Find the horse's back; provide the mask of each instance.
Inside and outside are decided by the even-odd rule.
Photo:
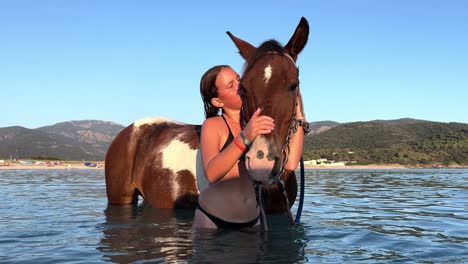
[[[128,182],[141,193],[145,200],[154,206],[159,208],[194,207],[198,195],[196,177],[200,172],[199,163],[199,137],[201,126],[185,124],[162,118],[146,118],[136,122],[123,130],[116,138],[109,149],[106,159],[106,179],[107,187],[117,184],[125,186]],[[111,196],[108,189],[108,196],[111,203]]]

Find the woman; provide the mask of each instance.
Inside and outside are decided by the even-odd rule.
[[[242,102],[238,92],[240,77],[233,69],[226,65],[220,65],[211,68],[201,77],[200,90],[205,109],[206,119],[203,124],[201,134],[200,147],[203,167],[209,184],[201,192],[198,199],[198,203],[193,225],[197,228],[242,228],[251,227],[259,223],[260,208],[258,207],[254,188],[246,173],[240,173],[239,168],[244,165],[239,160],[243,155],[246,148],[242,136],[251,143],[257,135],[270,133],[275,128],[274,120],[270,117],[261,114],[261,109],[257,109],[241,132],[240,115]],[[291,153],[284,169],[293,170],[297,167],[302,152],[303,130],[298,130],[291,140]],[[220,108],[222,114],[218,115]]]

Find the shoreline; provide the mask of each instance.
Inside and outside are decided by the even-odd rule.
[[[349,170],[358,169],[381,169],[385,170],[404,169],[461,169],[468,169],[468,166],[464,165],[449,166],[433,165],[412,165],[390,164],[380,164],[358,165],[343,166],[337,165],[312,165],[304,164],[304,169],[351,169]]]
[[[92,164],[96,166],[86,166],[83,162],[69,161],[67,162],[63,162],[57,163],[53,162],[37,164],[23,164],[15,162],[12,163],[0,164],[0,170],[63,170],[78,169],[93,170],[100,169],[104,169],[104,162],[96,162]]]
[[[105,168],[103,167],[90,167],[83,165],[60,166],[60,165],[53,166],[41,165],[13,165],[9,166],[0,166],[0,170],[101,170]]]
[[[464,165],[450,166],[432,166],[414,165],[410,166],[397,164],[380,164],[358,165],[345,166],[333,165],[316,165],[304,164],[304,169],[331,169],[329,170],[342,169],[356,170],[363,169],[380,169],[384,170],[407,169],[468,169],[468,166]],[[66,162],[58,164],[27,164],[13,163],[0,165],[0,170],[51,170],[80,169],[91,170],[104,169],[104,162],[100,161],[95,163],[96,166],[87,166],[82,162]]]

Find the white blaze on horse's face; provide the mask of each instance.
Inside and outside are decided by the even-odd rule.
[[[272,75],[272,68],[270,64],[268,64],[268,65],[264,70],[264,75],[265,85],[267,85]]]

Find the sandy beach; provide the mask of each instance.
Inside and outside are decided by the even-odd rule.
[[[35,164],[24,164],[17,162],[15,162],[0,164],[0,170],[41,170],[62,169],[91,169],[95,170],[104,168],[104,161],[96,162],[91,162],[93,166],[85,166],[85,162],[79,161],[67,161],[58,163],[54,162]]]

